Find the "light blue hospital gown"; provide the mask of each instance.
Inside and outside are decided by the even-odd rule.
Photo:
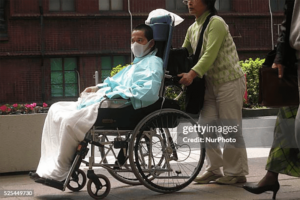
[[[102,101],[105,96],[110,99],[119,98],[130,99],[134,109],[145,107],[152,104],[158,100],[158,95],[163,74],[163,64],[162,59],[151,54],[141,58],[135,58],[132,65],[125,68],[115,75],[116,76],[106,78],[103,83],[98,85],[99,89],[95,95],[94,93],[92,98],[82,99],[77,109],[80,109],[95,103]]]

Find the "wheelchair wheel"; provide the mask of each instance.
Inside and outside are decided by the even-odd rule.
[[[117,180],[123,183],[130,185],[139,185],[141,184],[132,171],[129,162],[129,158],[124,165],[120,166],[116,163],[115,156],[114,158],[113,154],[117,155],[117,153],[115,153],[115,149],[111,149],[103,147],[99,147],[101,158],[105,158],[103,160],[104,165],[110,166],[111,169],[114,169],[114,171],[110,170],[107,171]],[[109,142],[109,140],[107,136],[102,136],[100,140],[100,142]],[[111,151],[106,155],[109,150]],[[113,150],[114,152],[114,153],[112,152]]]
[[[111,186],[110,183],[109,179],[105,176],[101,174],[97,174],[97,176],[102,185],[98,186],[90,179],[89,180],[87,184],[87,190],[90,196],[95,199],[102,199],[106,197],[109,194]]]
[[[76,192],[79,191],[85,186],[86,182],[87,179],[84,171],[80,169],[77,169],[79,170],[73,172],[73,175],[72,175],[70,180],[67,186],[67,188],[71,190],[72,191]]]
[[[191,130],[198,125],[190,116],[181,111],[173,109],[163,109],[154,112],[145,117],[137,126],[134,130],[129,148],[129,156],[132,170],[143,185],[154,191],[164,193],[171,193],[182,189],[191,183],[198,174],[204,164],[205,150],[202,135],[197,131]]]

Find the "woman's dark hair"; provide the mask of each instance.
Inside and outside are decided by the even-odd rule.
[[[209,10],[211,14],[215,14],[216,15],[218,13],[215,7],[215,4],[216,0],[202,0],[205,5],[207,5],[208,9]]]
[[[149,41],[153,39],[153,31],[151,27],[145,24],[141,24],[137,26],[132,30],[134,31],[139,30],[144,31],[145,35],[145,36],[147,39]]]

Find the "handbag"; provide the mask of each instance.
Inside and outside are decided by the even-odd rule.
[[[271,67],[275,58],[276,54],[276,49],[275,49],[268,53],[266,57],[265,62],[262,67],[259,71],[259,96],[258,103],[264,106],[271,107],[278,107],[299,105],[299,96],[298,85],[297,68],[295,62],[290,62],[284,69],[283,77],[278,79],[278,69],[274,69]]]
[[[179,48],[170,50],[169,58],[167,70],[171,76],[176,76],[181,73],[186,73],[190,71],[195,65],[198,61],[203,42],[203,38],[204,32],[208,24],[210,19],[214,14],[210,14],[206,19],[203,25],[200,35],[195,54],[190,56],[188,50],[184,47]],[[205,77],[202,78],[196,77],[191,85],[186,87],[185,100],[185,111],[192,114],[198,114],[201,109],[202,109],[204,101],[205,89]]]

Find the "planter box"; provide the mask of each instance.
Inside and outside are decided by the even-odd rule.
[[[13,115],[0,115],[0,158],[1,162],[0,167],[0,173],[30,171],[36,170],[40,158],[41,152],[41,141],[42,131],[45,119],[47,115],[43,113],[41,114]]]

